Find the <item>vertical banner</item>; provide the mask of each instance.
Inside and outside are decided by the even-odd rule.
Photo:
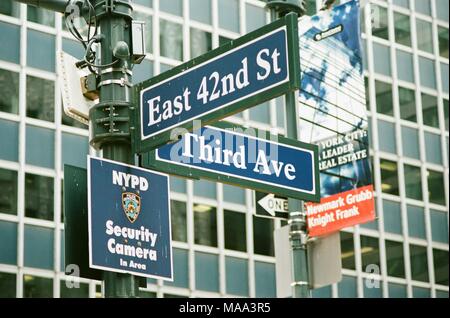
[[[370,164],[368,138],[368,126],[360,38],[359,1],[349,1],[330,10],[320,11],[317,15],[310,17],[302,17],[299,21],[299,29],[301,72],[301,88],[299,94],[299,117],[300,141],[317,144],[319,148],[319,161],[321,192],[321,203],[306,203],[309,236],[319,236],[331,233],[346,227],[375,220],[373,188]]]

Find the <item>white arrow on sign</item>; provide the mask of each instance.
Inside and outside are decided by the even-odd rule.
[[[271,216],[275,217],[275,212],[283,212],[287,213],[289,212],[288,207],[288,202],[286,199],[280,198],[275,198],[274,194],[269,194],[261,198],[258,202],[258,204],[266,210]]]

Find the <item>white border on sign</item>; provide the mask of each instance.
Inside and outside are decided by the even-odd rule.
[[[87,186],[88,194],[88,220],[89,252],[89,267],[95,269],[113,272],[134,274],[133,275],[151,278],[156,279],[161,279],[167,281],[173,282],[173,259],[172,238],[171,234],[172,230],[171,223],[171,216],[170,193],[169,176],[163,173],[142,168],[131,165],[118,162],[108,159],[101,158],[87,155],[87,172],[88,188]],[[127,270],[122,270],[92,264],[92,237],[91,204],[91,170],[90,159],[101,161],[103,161],[144,171],[148,173],[152,173],[166,177],[167,182],[168,204],[169,228],[169,247],[171,255],[170,261],[171,273],[170,278],[162,276],[152,275],[147,274],[139,272],[135,272]]]
[[[249,42],[242,46],[237,47],[218,56],[210,60],[208,60],[192,68],[185,72],[173,76],[140,91],[140,115],[141,141],[148,139],[154,136],[190,121],[194,120],[200,117],[221,109],[231,104],[239,102],[243,99],[248,98],[277,86],[285,83],[289,81],[290,74],[289,71],[289,49],[287,35],[287,26],[283,26],[277,29],[276,29],[269,33],[255,39]],[[230,102],[190,118],[172,125],[168,127],[161,129],[151,134],[144,136],[143,131],[143,120],[142,116],[143,112],[143,94],[149,90],[153,89],[156,86],[164,84],[164,83],[182,75],[188,74],[196,69],[216,60],[232,53],[237,50],[244,48],[253,43],[280,31],[281,29],[286,33],[285,39],[286,51],[287,73],[286,78],[281,81],[247,95],[241,97],[235,100],[230,101]]]
[[[280,185],[275,183],[262,181],[256,179],[250,178],[235,174],[216,171],[216,170],[206,168],[202,168],[184,163],[176,162],[165,159],[159,157],[159,149],[156,149],[155,154],[155,159],[161,161],[166,162],[171,164],[185,166],[194,169],[202,170],[218,174],[225,175],[230,175],[238,178],[273,186],[280,188],[292,190],[298,192],[311,194],[315,194],[316,187],[315,178],[315,171],[314,152],[311,150],[301,148],[289,145],[282,143],[277,143],[273,141],[259,138],[241,133],[231,131],[211,126],[203,126],[205,128],[222,131],[236,135],[245,137],[250,139],[261,140],[265,142],[270,143],[277,145],[282,145],[286,147],[294,149],[298,149],[304,152],[308,152],[311,156],[312,160],[312,173],[313,189],[310,191],[304,190],[300,190],[292,187]]]

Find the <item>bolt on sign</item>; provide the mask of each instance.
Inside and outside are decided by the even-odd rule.
[[[167,175],[104,159],[88,156],[88,198],[89,262],[91,268],[124,273],[129,273],[140,276],[156,278],[172,281],[172,258],[170,212],[169,184]]]
[[[132,117],[133,149],[135,153],[144,153],[172,140],[174,129],[181,128],[193,131],[193,120],[200,119],[203,125],[212,123],[238,112],[299,88],[300,79],[297,22],[295,14],[289,14],[284,17],[251,33],[245,35],[203,55],[164,73],[136,85],[134,91],[137,104]]]
[[[301,74],[301,86],[299,94],[299,128],[301,141],[319,145],[319,161],[321,185],[321,203],[306,203],[309,236],[326,235],[346,227],[375,220],[374,201],[368,142],[368,122],[366,113],[365,94],[359,26],[359,1],[349,1],[332,9],[321,11],[314,17],[303,17],[298,24],[299,31]]]

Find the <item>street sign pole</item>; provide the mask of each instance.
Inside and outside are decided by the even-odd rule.
[[[95,148],[103,150],[103,157],[112,160],[129,164],[134,164],[134,157],[131,149],[129,123],[129,109],[132,105],[131,100],[131,58],[130,54],[131,46],[131,38],[132,6],[130,0],[114,1],[104,1],[97,0],[91,1],[94,5],[97,21],[102,33],[100,40],[100,59],[98,63],[104,66],[100,68],[99,95],[99,103],[90,110],[90,127],[93,131],[93,137],[91,143]],[[117,273],[104,271],[104,290],[106,298],[138,297],[138,278],[130,274]]]
[[[310,297],[310,291],[308,279],[308,266],[307,247],[306,242],[307,238],[306,217],[306,213],[304,212],[303,201],[291,198],[288,199],[289,211],[289,223],[290,227],[289,236],[292,252],[292,258],[293,282],[291,283],[293,298],[306,298]],[[269,0],[267,7],[270,11],[271,19],[273,21],[282,16],[290,12],[295,12],[301,16],[306,12],[303,0]],[[287,131],[286,136],[298,140],[297,120],[298,120],[296,92],[290,92],[285,95]]]

